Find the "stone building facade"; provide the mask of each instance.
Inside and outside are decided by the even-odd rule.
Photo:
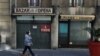
[[[24,46],[23,43],[24,39],[24,35],[26,31],[31,31],[33,39],[33,48],[37,49],[60,48],[77,47],[82,47],[87,46],[87,41],[90,39],[91,35],[83,29],[87,27],[91,27],[91,21],[95,20],[95,16],[96,12],[95,13],[96,5],[97,0],[0,0],[0,25],[1,41],[0,41],[1,43],[5,43],[9,45],[13,48],[22,48]]]

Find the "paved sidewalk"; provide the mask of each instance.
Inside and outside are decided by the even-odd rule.
[[[65,49],[54,49],[56,50],[50,49],[34,49],[33,52],[39,56],[89,56],[89,50],[87,49],[80,49],[72,48],[69,48]],[[23,50],[16,49],[18,50],[12,50],[4,51],[0,51],[0,56],[19,56],[19,53]]]

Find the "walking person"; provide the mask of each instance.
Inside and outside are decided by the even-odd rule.
[[[28,49],[31,55],[34,56],[36,55],[33,53],[31,48],[32,42],[31,32],[26,32],[24,40],[24,45],[25,45],[22,55],[24,55],[27,50]]]

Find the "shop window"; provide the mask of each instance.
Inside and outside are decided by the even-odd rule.
[[[29,6],[32,7],[40,6],[41,1],[39,0],[28,0]]]
[[[69,0],[69,5],[73,7],[82,6],[83,6],[83,0]]]
[[[75,22],[71,22],[70,29],[70,41],[72,44],[70,45],[87,45],[87,41],[89,40],[90,36],[88,32],[84,30],[85,27],[90,26],[91,28],[91,23],[90,23],[87,21],[75,21],[77,22],[73,21]]]

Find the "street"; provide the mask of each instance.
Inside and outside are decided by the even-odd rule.
[[[69,48],[65,49],[35,49],[33,50],[36,55],[39,56],[89,56],[89,50],[87,49],[81,49],[77,48],[79,49],[75,48]],[[18,50],[20,49],[16,50],[8,50],[0,51],[0,56],[20,56],[19,53],[23,50]]]

